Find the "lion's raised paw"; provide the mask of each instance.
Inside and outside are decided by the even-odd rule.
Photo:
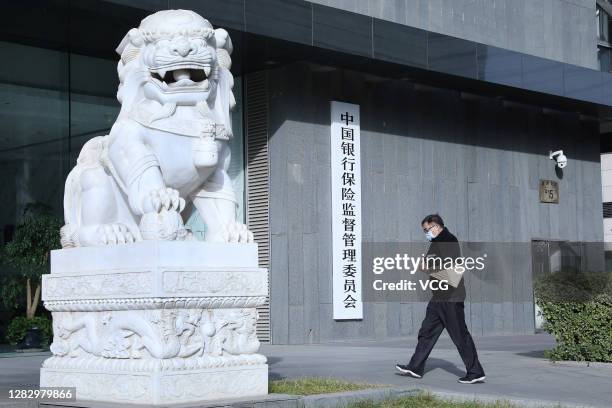
[[[159,213],[163,210],[181,212],[185,206],[185,200],[179,196],[179,194],[177,190],[170,188],[163,187],[154,189],[149,192],[149,198],[153,210]]]

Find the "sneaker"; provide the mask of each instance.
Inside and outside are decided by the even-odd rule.
[[[420,375],[411,370],[408,365],[402,365],[398,364],[395,366],[398,371],[403,375],[409,376],[415,378],[422,378],[422,375]]]
[[[484,374],[479,375],[469,374],[465,376],[458,379],[458,382],[464,384],[471,384],[480,383],[484,382],[485,378],[486,378]]]

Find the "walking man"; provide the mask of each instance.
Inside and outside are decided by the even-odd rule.
[[[471,384],[485,381],[485,373],[479,361],[474,343],[466,325],[464,311],[465,289],[462,279],[456,288],[449,285],[447,290],[433,290],[433,295],[426,308],[426,314],[418,334],[418,343],[411,359],[407,365],[397,364],[396,368],[401,374],[420,379],[424,374],[425,363],[444,328],[445,328],[456,347],[466,367],[466,376],[458,379],[458,383]],[[450,257],[454,259],[461,256],[458,240],[444,225],[442,218],[437,214],[432,214],[424,218],[421,224],[426,237],[431,243],[427,255],[443,258]]]

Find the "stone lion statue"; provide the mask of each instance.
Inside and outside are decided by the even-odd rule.
[[[62,247],[93,246],[156,239],[171,240],[194,239],[185,228],[181,214],[186,204],[193,204],[207,227],[206,242],[253,242],[253,236],[246,226],[236,221],[236,198],[227,171],[230,161],[229,143],[232,137],[231,111],[235,104],[231,66],[232,42],[226,30],[213,28],[207,20],[192,11],[182,10],[167,10],[157,12],[143,19],[139,27],[129,31],[116,50],[120,57],[117,69],[120,81],[117,97],[121,105],[120,113],[109,134],[92,138],[82,148],[75,167],[66,180],[64,200],[65,225],[61,230]]]

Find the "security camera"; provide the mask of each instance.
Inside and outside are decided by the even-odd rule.
[[[552,160],[555,160],[558,167],[562,169],[566,167],[567,165],[567,157],[563,154],[563,150],[557,150],[559,151],[550,152],[550,156],[548,157]]]

